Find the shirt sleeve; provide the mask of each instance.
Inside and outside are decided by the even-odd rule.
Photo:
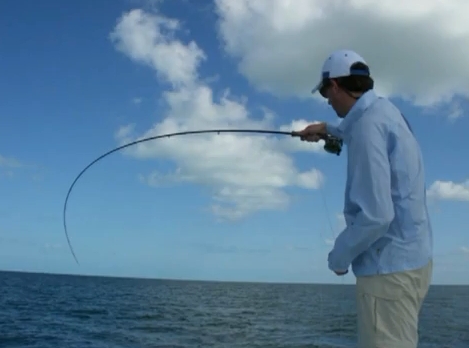
[[[326,132],[329,134],[339,138],[342,138],[342,132],[341,132],[339,127],[337,126],[335,126],[329,123],[326,123]]]
[[[334,271],[346,271],[354,259],[367,249],[378,239],[385,234],[394,218],[394,209],[391,194],[391,173],[387,148],[386,131],[376,122],[362,119],[356,122],[350,143],[348,145],[348,171],[347,184],[349,188],[349,194],[346,198],[344,213],[352,217],[350,222],[337,238],[328,258],[329,268]]]

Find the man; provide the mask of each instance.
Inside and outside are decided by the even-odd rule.
[[[350,264],[356,279],[358,342],[360,348],[416,348],[418,343],[418,319],[421,306],[430,285],[432,269],[432,230],[427,210],[423,159],[419,146],[404,116],[388,99],[377,96],[373,89],[374,82],[366,62],[358,53],[348,50],[338,50],[329,56],[323,65],[321,80],[312,92],[319,92],[328,102],[342,120],[339,126],[323,123],[313,124],[296,133],[305,141],[319,142],[318,134],[329,134],[342,138],[347,148],[348,163],[344,210],[346,227],[337,238],[328,258],[328,267],[338,275],[347,274]]]

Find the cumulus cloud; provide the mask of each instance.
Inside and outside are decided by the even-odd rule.
[[[42,169],[39,166],[27,163],[11,156],[4,156],[0,154],[0,178],[6,177],[7,178],[11,178],[15,177],[17,173],[21,170],[22,171],[26,171],[28,175],[30,175],[33,180],[40,180],[43,174],[38,171]],[[31,170],[35,171],[31,174]]]
[[[319,70],[324,60],[331,51],[340,48],[354,49],[364,56],[371,68],[380,93],[389,96],[397,96],[427,106],[450,101],[455,95],[469,96],[469,65],[466,58],[469,54],[469,2],[465,0],[416,0],[411,2],[384,0],[380,1],[362,0],[341,1],[319,0],[236,0],[215,0],[219,20],[218,27],[226,52],[239,60],[239,71],[257,88],[282,96],[294,95],[310,97],[310,90],[319,78]],[[448,117],[453,118],[459,114],[450,109]]]
[[[141,176],[140,180],[154,186],[174,181],[196,183],[205,185],[213,190],[213,203],[211,210],[216,214],[225,218],[240,218],[256,210],[273,209],[282,209],[288,206],[289,196],[284,189],[293,186],[316,190],[324,179],[322,173],[314,168],[299,172],[288,152],[297,151],[322,151],[322,144],[309,146],[294,138],[240,134],[208,134],[169,138],[156,142],[142,143],[128,149],[127,154],[140,158],[166,158],[176,163],[175,175],[168,181],[168,174],[156,172],[146,176]],[[199,75],[199,67],[208,57],[195,41],[183,42],[176,37],[182,26],[177,20],[139,10],[132,10],[121,17],[110,36],[117,50],[127,56],[134,62],[145,65],[154,70],[158,79],[169,87],[162,96],[169,110],[164,118],[142,133],[137,133],[135,124],[123,125],[115,134],[118,141],[122,143],[145,137],[204,128],[240,128],[273,129],[274,114],[265,108],[256,113],[248,110],[246,98],[232,96],[229,90],[218,93],[213,91]],[[305,120],[299,120],[287,125],[283,125],[281,129],[290,131],[306,124]]]
[[[341,213],[336,215],[338,227],[339,231],[340,230],[344,229],[346,226],[346,222],[345,217],[343,213]]]
[[[12,157],[8,157],[2,156],[0,153],[0,167],[9,168],[22,168],[26,166],[26,165],[17,159],[16,159]]]
[[[116,49],[127,55],[136,62],[147,65],[154,68],[160,78],[176,87],[189,84],[197,78],[197,67],[206,57],[203,51],[192,41],[187,45],[173,38],[171,34],[177,29],[179,29],[179,23],[177,20],[168,18],[161,16],[152,16],[140,10],[135,10],[127,13],[120,19],[110,37],[115,44]]]
[[[432,184],[427,191],[429,198],[434,199],[442,200],[465,201],[469,201],[469,179],[461,183],[456,183],[452,181],[443,181],[439,180],[432,183]]]
[[[335,227],[331,225],[331,230],[329,234],[331,236],[330,237],[324,239],[326,245],[333,246],[335,242],[336,237],[345,229],[346,225],[346,221],[343,213],[338,213],[340,214],[336,214],[336,222]]]

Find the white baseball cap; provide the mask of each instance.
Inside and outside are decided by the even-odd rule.
[[[313,94],[320,90],[323,86],[324,80],[331,78],[335,78],[356,75],[369,76],[370,74],[369,70],[357,69],[351,69],[352,65],[358,62],[362,63],[367,64],[363,57],[354,51],[345,49],[340,49],[342,50],[337,50],[330,54],[323,64],[321,72],[321,78],[319,83],[315,86],[311,92]]]

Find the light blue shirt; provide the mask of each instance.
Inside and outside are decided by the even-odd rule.
[[[351,264],[355,276],[360,276],[391,273],[419,268],[427,264],[432,259],[433,243],[432,229],[427,209],[424,165],[420,148],[405,119],[400,112],[388,99],[379,97],[371,90],[364,94],[355,104],[339,126],[326,125],[328,133],[342,138],[347,148],[348,161],[344,208],[346,227],[337,238],[333,248],[328,257],[329,268],[334,271],[348,270]]]

